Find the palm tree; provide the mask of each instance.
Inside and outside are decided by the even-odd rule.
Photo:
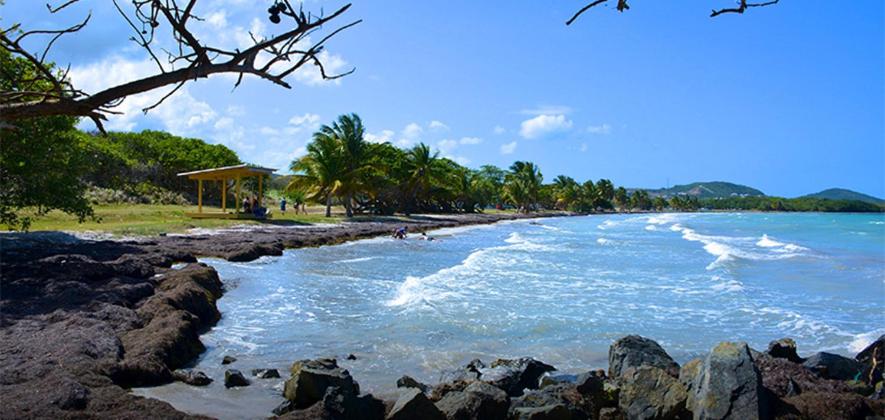
[[[408,179],[409,187],[412,193],[413,202],[410,206],[419,204],[421,201],[430,197],[430,193],[435,186],[443,185],[445,182],[446,173],[439,157],[439,152],[432,152],[429,146],[423,143],[419,143],[406,153],[406,157],[408,169]]]
[[[353,217],[353,207],[354,195],[360,191],[373,162],[371,155],[373,150],[370,143],[364,140],[365,130],[360,118],[357,114],[353,113],[348,115],[340,115],[338,121],[329,126],[322,126],[318,134],[335,138],[340,144],[342,150],[343,170],[339,177],[341,184],[340,192],[344,203],[347,217]]]
[[[540,189],[543,182],[543,177],[540,171],[534,163],[530,162],[517,161],[510,167],[510,171],[505,182],[505,194],[512,203],[521,211],[528,212],[535,207],[538,200]]]
[[[292,162],[290,169],[294,174],[287,188],[289,190],[303,190],[307,198],[313,201],[323,201],[326,205],[326,217],[331,217],[331,206],[333,197],[339,194],[342,188],[340,178],[344,168],[344,161],[341,147],[336,139],[318,132],[314,135],[314,139],[307,147],[308,154]]]

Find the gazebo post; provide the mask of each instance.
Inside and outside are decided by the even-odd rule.
[[[222,178],[222,197],[221,201],[222,207],[222,212],[226,214],[226,178]]]
[[[259,207],[263,207],[263,192],[262,185],[263,175],[259,174],[258,177],[258,205]]]
[[[241,199],[240,201],[241,191],[241,185],[240,176],[237,176],[236,181],[236,201],[235,205],[236,209],[236,213],[239,214],[241,206],[240,205]]]
[[[198,213],[202,213],[202,198],[203,184],[203,180],[199,178],[198,183]]]

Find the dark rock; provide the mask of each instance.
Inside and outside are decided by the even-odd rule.
[[[868,419],[874,416],[882,416],[885,411],[885,406],[881,402],[868,399],[856,394],[839,394],[806,392],[794,397],[785,398],[778,408],[777,418],[844,420],[857,419]]]
[[[790,378],[788,382],[788,385],[785,393],[787,397],[797,396],[798,395],[802,392],[801,388],[796,381],[791,378]]]
[[[561,384],[551,385],[538,390],[530,390],[520,397],[511,400],[511,416],[517,415],[517,410],[524,408],[537,408],[550,407],[561,405],[567,409],[571,417],[575,419],[586,419],[593,418],[595,413],[601,405],[599,396],[586,396],[579,392],[574,384]]]
[[[486,420],[507,419],[509,405],[509,401],[506,393],[497,387],[481,382],[473,382],[462,391],[449,392],[435,405],[451,420]]]
[[[609,377],[614,378],[618,378],[628,367],[638,367],[644,365],[657,367],[663,370],[673,377],[678,377],[679,373],[679,366],[664,350],[659,344],[652,340],[636,335],[631,335],[622,338],[614,342],[609,350]]]
[[[599,370],[584,373],[578,376],[575,382],[577,391],[585,395],[594,395],[604,391],[605,376],[604,371]]]
[[[445,371],[441,374],[439,382],[442,383],[462,381],[467,382],[478,380],[481,375],[480,369],[487,367],[480,359],[474,359],[463,368],[449,371]]]
[[[224,379],[224,383],[226,388],[236,387],[240,387],[249,386],[250,383],[239,370],[234,369],[230,369],[225,371]]]
[[[64,380],[50,395],[51,403],[63,410],[81,410],[85,409],[88,403],[90,393],[89,389],[78,382],[73,380]]]
[[[823,378],[807,369],[803,365],[790,362],[786,359],[774,358],[764,353],[753,353],[754,362],[763,379],[763,386],[777,396],[782,398],[790,395],[791,389],[794,393],[798,389],[802,393],[808,392],[825,394],[830,393],[848,393],[857,391],[848,381],[832,380]]]
[[[253,376],[257,377],[261,379],[280,378],[280,375],[277,369],[253,369],[251,372]]]
[[[621,373],[620,381],[619,408],[631,419],[651,420],[683,418],[688,415],[686,408],[687,391],[683,385],[675,378],[657,367],[650,366],[630,367]]]
[[[294,403],[288,400],[285,400],[272,410],[272,413],[278,416],[281,416],[291,411],[295,410]]]
[[[357,360],[357,358],[354,354],[350,354],[345,358],[348,360]]]
[[[224,365],[231,364],[237,361],[237,358],[234,357],[229,355],[225,355],[222,360],[221,364]]]
[[[600,420],[627,420],[626,416],[617,408],[613,407],[608,407],[606,408],[602,408],[599,413],[598,418]]]
[[[341,393],[355,396],[359,394],[359,387],[347,370],[340,368],[334,359],[301,360],[294,363],[291,369],[292,376],[286,382],[284,388],[284,396],[289,400],[294,402],[296,408],[306,408],[323,399],[329,388],[339,388]]]
[[[688,407],[694,414],[694,419],[768,419],[771,415],[764,400],[762,380],[759,372],[753,362],[747,343],[722,342],[714,348],[705,359],[702,367],[692,386],[692,395],[689,399]]]
[[[430,397],[431,401],[439,401],[449,393],[453,392],[462,391],[473,382],[464,381],[458,380],[460,381],[448,382],[444,382],[437,385],[432,389]]]
[[[803,365],[807,368],[824,378],[843,380],[848,380],[859,379],[864,369],[863,365],[858,361],[834,354],[823,352],[819,352],[806,359]]]
[[[177,369],[173,373],[173,378],[178,381],[194,386],[206,386],[212,383],[214,381],[203,372],[199,371]]]
[[[396,402],[386,417],[389,420],[404,420],[417,419],[442,420],[446,418],[444,414],[426,397],[422,391],[417,388],[407,388],[402,390],[400,395]]]
[[[475,371],[479,371],[479,370],[487,367],[485,363],[484,363],[479,359],[472,359],[466,366],[467,369]]]
[[[296,409],[293,404],[287,405],[282,403],[276,410],[284,413],[281,418],[292,420],[314,420],[318,419],[331,420],[384,420],[384,403],[370,395],[358,396],[348,392],[343,392],[339,387],[329,387],[320,401],[304,409]]]
[[[680,368],[679,380],[685,387],[690,396],[693,390],[693,384],[703,367],[703,359],[699,358],[695,358],[686,363]]]
[[[864,370],[862,379],[872,386],[881,381],[884,373],[885,375],[885,335],[882,335],[874,342],[869,345],[856,355],[855,359],[863,365]]]
[[[518,420],[570,420],[573,418],[571,413],[565,405],[559,404],[540,407],[523,407],[515,408],[511,414],[511,419]]]
[[[518,396],[522,395],[525,389],[537,389],[539,386],[540,377],[546,373],[556,369],[552,366],[531,358],[520,358],[518,359],[499,359],[493,362],[489,368],[480,370],[480,380],[495,386],[505,391],[510,396]]]
[[[796,342],[790,338],[781,338],[783,339],[776,340],[769,343],[767,354],[773,357],[785,359],[795,363],[803,363],[805,360],[798,356]]]
[[[420,382],[409,376],[405,375],[396,381],[397,388],[418,388],[421,392],[426,393],[430,390],[429,386]]]

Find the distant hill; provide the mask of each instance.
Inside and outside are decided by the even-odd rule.
[[[816,198],[836,200],[854,200],[877,204],[885,204],[885,200],[851,190],[839,188],[831,188],[812,194],[806,195],[799,198]]]
[[[652,190],[647,190],[651,196],[659,196],[670,197],[678,195],[684,195],[701,199],[710,198],[738,197],[755,196],[764,196],[764,193],[756,189],[746,186],[727,182],[715,181],[713,182],[699,182],[683,185],[678,185],[668,188]]]

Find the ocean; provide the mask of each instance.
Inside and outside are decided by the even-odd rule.
[[[395,394],[395,380],[405,374],[428,383],[437,383],[441,373],[474,359],[531,356],[571,373],[607,367],[607,349],[613,340],[631,333],[655,339],[681,364],[708,351],[719,341],[744,341],[762,351],[771,340],[789,336],[798,342],[800,356],[824,350],[852,356],[885,331],[885,216],[877,214],[769,213],[675,213],[603,215],[539,219],[429,231],[434,240],[378,238],[325,247],[288,250],[280,257],[265,257],[250,263],[202,260],[216,268],[228,291],[217,304],[223,316],[219,324],[201,338],[208,349],[194,366],[217,380],[210,387],[198,388],[178,383],[135,392],[164,400],[186,411],[225,418],[264,417],[281,401],[282,380],[253,379],[253,387],[226,390],[223,386],[223,370],[236,367],[248,375],[252,368],[279,368],[284,380],[293,360],[333,356],[352,373],[363,391],[389,397]],[[234,355],[239,361],[226,367],[219,364],[223,355]]]

